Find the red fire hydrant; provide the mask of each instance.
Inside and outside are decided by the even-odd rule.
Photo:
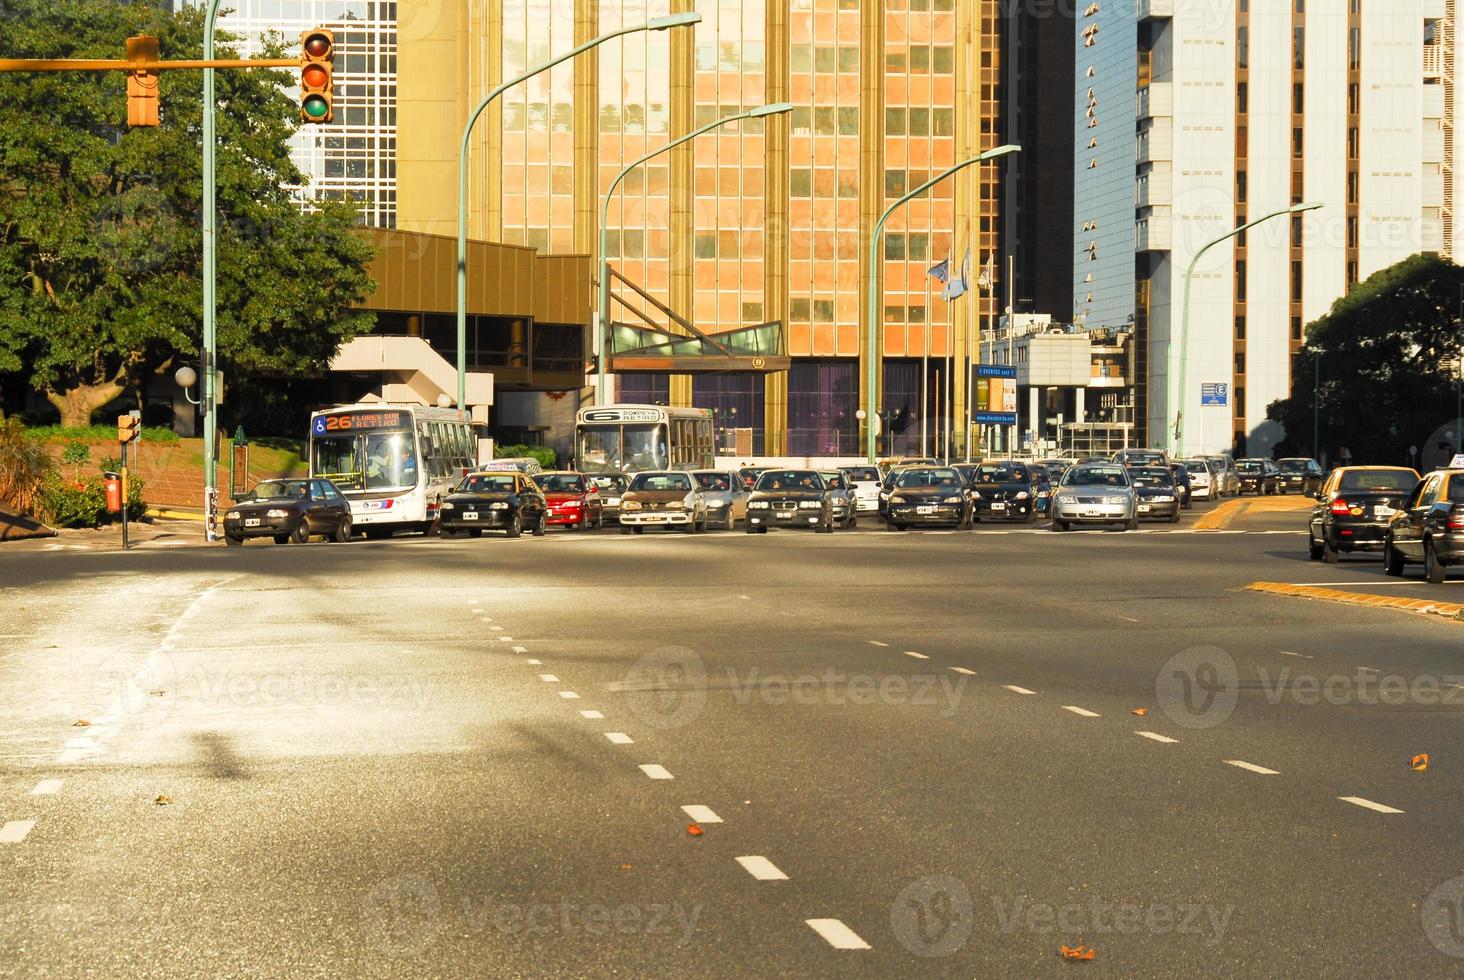
[[[104,481],[106,507],[109,512],[118,513],[122,510],[122,498],[121,477],[119,473],[108,471],[103,473]]]

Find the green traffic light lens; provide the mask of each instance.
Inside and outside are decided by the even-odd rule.
[[[305,114],[312,119],[324,119],[329,111],[328,102],[323,98],[313,94],[305,99],[302,107]]]

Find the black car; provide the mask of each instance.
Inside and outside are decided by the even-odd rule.
[[[440,509],[439,528],[442,536],[449,537],[464,532],[475,538],[480,537],[484,530],[503,530],[509,538],[519,537],[523,530],[530,530],[536,537],[545,534],[548,511],[546,498],[532,477],[516,469],[471,473],[465,476],[452,493],[445,498]]]
[[[998,461],[982,462],[970,484],[973,500],[973,519],[979,521],[983,519],[1017,520],[1027,522],[1034,520],[1038,512],[1039,481],[1032,467],[1021,461]]]
[[[972,521],[972,496],[958,471],[951,467],[908,467],[898,472],[891,489],[887,507],[888,529],[903,531],[914,525],[948,525],[961,529],[969,529]]]
[[[1187,509],[1191,506],[1193,499],[1193,487],[1187,467],[1184,463],[1175,462],[1169,465],[1180,500],[1181,507]]]
[[[1422,563],[1426,581],[1435,584],[1443,584],[1449,567],[1464,564],[1464,470],[1456,469],[1431,473],[1414,489],[1389,525],[1384,550],[1384,561],[1387,575],[1401,576],[1407,563]]]
[[[1313,496],[1321,487],[1323,480],[1323,472],[1320,466],[1315,460],[1308,458],[1284,458],[1277,461],[1277,467],[1279,471],[1278,490],[1282,495],[1293,492]]]
[[[322,479],[264,480],[226,511],[223,523],[225,540],[228,546],[242,545],[247,537],[271,537],[276,544],[305,543],[311,535],[325,534],[337,542],[349,541],[352,535],[351,505],[330,480]]]
[[[1136,499],[1136,511],[1139,520],[1166,520],[1171,523],[1179,522],[1181,504],[1177,487],[1172,470],[1167,466],[1138,467],[1130,467],[1130,474]]]
[[[820,474],[813,470],[791,470],[773,469],[762,472],[749,499],[746,526],[746,533],[766,533],[769,527],[810,527],[820,533],[833,533],[835,524],[832,494]]]
[[[1309,552],[1311,559],[1335,563],[1343,552],[1380,550],[1384,547],[1389,526],[1398,510],[1404,507],[1409,495],[1419,483],[1417,471],[1402,467],[1349,466],[1336,468],[1330,473],[1316,496],[1318,503],[1313,509],[1309,524]]]
[[[1248,492],[1260,495],[1271,495],[1278,492],[1280,472],[1270,459],[1248,458],[1236,462],[1235,469],[1239,482],[1238,496]]]

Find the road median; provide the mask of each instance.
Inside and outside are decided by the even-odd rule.
[[[1277,595],[1334,602],[1379,608],[1386,608],[1409,612],[1437,615],[1449,619],[1464,622],[1464,605],[1434,600],[1351,592],[1322,587],[1270,582],[1254,582],[1246,586],[1247,590]]]

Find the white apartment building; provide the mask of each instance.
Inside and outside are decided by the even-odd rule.
[[[1420,251],[1452,258],[1464,247],[1464,214],[1455,213],[1454,174],[1462,163],[1454,132],[1457,101],[1455,47],[1464,0],[1092,0],[1080,6],[1077,24],[1074,311],[1089,328],[1134,323],[1140,440],[1188,454],[1229,449],[1265,455],[1284,434],[1265,418],[1268,404],[1289,394],[1291,364],[1306,329],[1358,280]],[[1185,270],[1207,243],[1250,221],[1301,202],[1320,202],[1320,210],[1278,217],[1206,251],[1193,272],[1188,343],[1181,343]]]

